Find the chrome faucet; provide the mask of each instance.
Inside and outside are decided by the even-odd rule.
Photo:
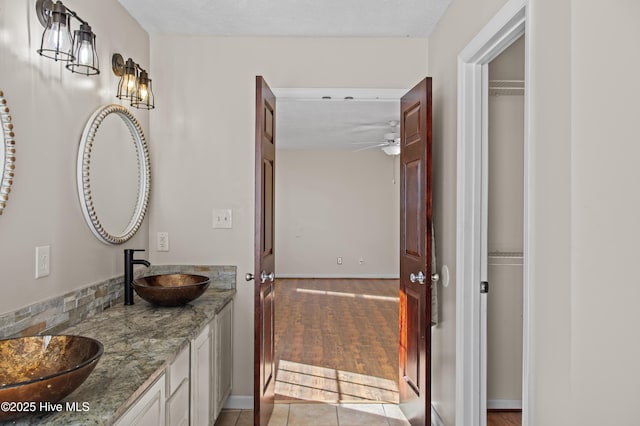
[[[151,264],[147,260],[139,259],[134,259],[134,253],[138,251],[146,251],[143,249],[124,249],[124,266],[125,270],[124,272],[125,298],[124,305],[133,305],[134,303],[132,282],[133,280],[133,265],[138,264],[144,265],[148,268]]]

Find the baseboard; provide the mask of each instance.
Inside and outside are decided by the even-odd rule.
[[[286,274],[278,273],[277,276],[279,278],[296,278],[300,279],[304,278],[333,279],[398,279],[400,275],[394,274]]]
[[[433,405],[431,407],[431,425],[434,426],[445,426],[444,423]]]
[[[487,409],[489,410],[493,409],[498,410],[522,410],[522,400],[505,400],[499,399],[501,400],[487,400]]]
[[[235,395],[230,395],[225,402],[223,409],[234,409],[249,410],[254,408],[254,400],[253,396]]]

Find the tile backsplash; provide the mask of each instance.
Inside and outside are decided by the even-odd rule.
[[[120,275],[45,301],[35,303],[17,310],[0,315],[0,338],[41,334],[54,334],[114,305],[123,303],[124,297],[124,278]],[[217,288],[235,288],[236,282],[236,266],[207,265],[152,265],[151,267],[137,269],[135,277],[175,272],[184,273],[194,273],[209,276],[212,281],[210,287]]]

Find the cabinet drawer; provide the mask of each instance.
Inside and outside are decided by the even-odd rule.
[[[190,373],[190,355],[189,348],[187,345],[180,353],[167,369],[167,396],[172,396],[184,380],[188,381]]]

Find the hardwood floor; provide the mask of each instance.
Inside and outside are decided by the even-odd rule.
[[[326,402],[398,402],[398,281],[382,279],[277,279],[276,284],[276,302],[275,335],[277,369],[276,382],[276,400],[308,400]]]
[[[522,422],[521,420],[522,414],[520,411],[489,411],[487,414],[487,426],[521,426]]]

